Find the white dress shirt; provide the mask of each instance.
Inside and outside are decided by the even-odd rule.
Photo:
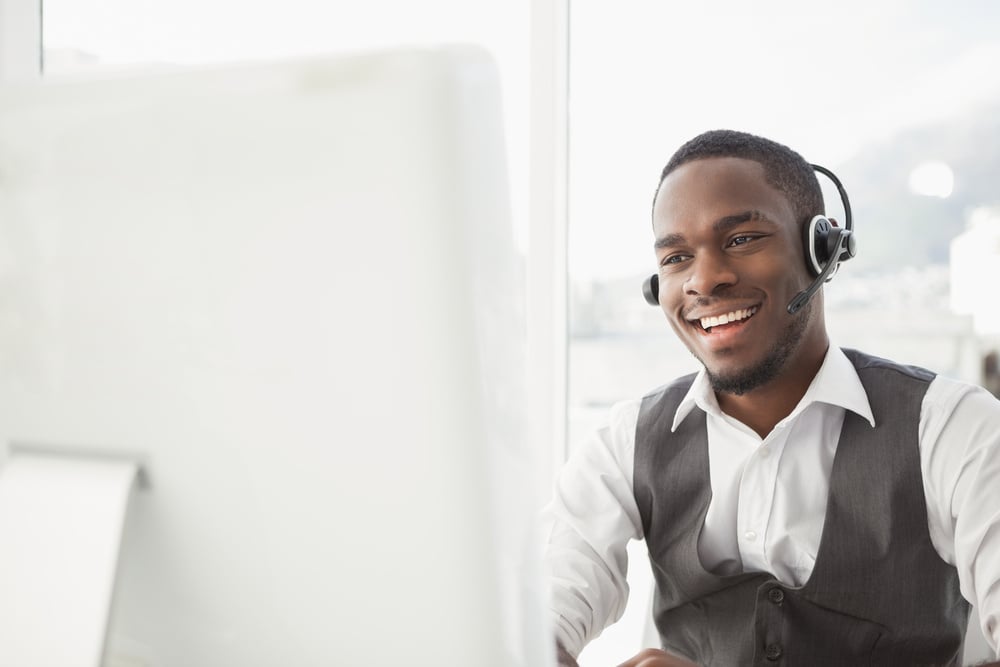
[[[804,585],[812,572],[824,523],[831,470],[846,409],[875,425],[869,402],[854,367],[840,349],[831,345],[823,364],[798,406],[763,439],[747,426],[723,413],[702,370],[675,413],[674,430],[693,408],[706,412],[712,497],[698,545],[700,557],[705,568],[719,574],[753,571],[769,572],[786,585]],[[609,422],[573,454],[557,478],[554,495],[546,511],[550,527],[545,559],[551,577],[553,620],[559,640],[573,656],[623,613],[628,595],[626,542],[644,537],[632,487],[636,425],[641,399],[615,404]],[[922,404],[918,435],[930,537],[941,558],[958,569],[962,595],[979,609],[983,632],[1000,658],[1000,403],[982,388],[939,376],[931,382]],[[886,585],[913,586],[913,582],[899,582]]]

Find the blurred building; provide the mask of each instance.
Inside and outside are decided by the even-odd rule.
[[[966,231],[953,239],[950,245],[951,307],[956,313],[972,315],[974,332],[980,336],[1000,336],[1000,300],[998,296],[1000,272],[1000,206],[978,207],[969,214]]]

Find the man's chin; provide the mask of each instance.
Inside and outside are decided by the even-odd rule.
[[[718,372],[705,366],[707,377],[715,393],[723,393],[735,395],[742,395],[767,384],[779,375],[783,360],[773,356],[769,356],[753,366],[736,369],[727,369]]]
[[[724,368],[713,369],[699,358],[705,368],[710,383],[716,393],[725,393],[735,395],[742,395],[768,384],[779,376],[803,339],[813,311],[811,302],[795,316],[789,319],[786,327],[777,333],[777,337],[763,356],[756,361],[742,367],[735,367],[731,364]]]

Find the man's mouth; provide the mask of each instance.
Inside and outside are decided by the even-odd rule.
[[[713,329],[724,327],[745,321],[754,315],[758,310],[759,306],[754,306],[750,308],[738,309],[727,313],[714,316],[703,317],[697,320],[691,322],[699,324],[705,332],[711,333]]]

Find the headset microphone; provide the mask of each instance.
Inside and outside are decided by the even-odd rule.
[[[856,245],[855,238],[850,230],[834,227],[834,231],[823,238],[833,247],[823,268],[819,274],[806,290],[799,292],[787,306],[788,314],[794,314],[804,307],[823,283],[830,279],[838,267],[840,262],[855,256],[856,252]],[[830,222],[821,216],[816,217],[811,225],[826,223],[828,227]],[[823,218],[818,222],[816,218]]]
[[[823,174],[833,182],[837,189],[842,201],[845,217],[845,228],[837,228],[823,215],[815,215],[803,229],[803,244],[807,268],[815,278],[808,288],[796,295],[788,305],[787,310],[789,314],[794,314],[804,307],[822,285],[833,277],[841,262],[849,260],[856,255],[856,239],[853,233],[853,218],[849,200],[845,188],[833,172],[819,165],[811,164],[814,170]]]

